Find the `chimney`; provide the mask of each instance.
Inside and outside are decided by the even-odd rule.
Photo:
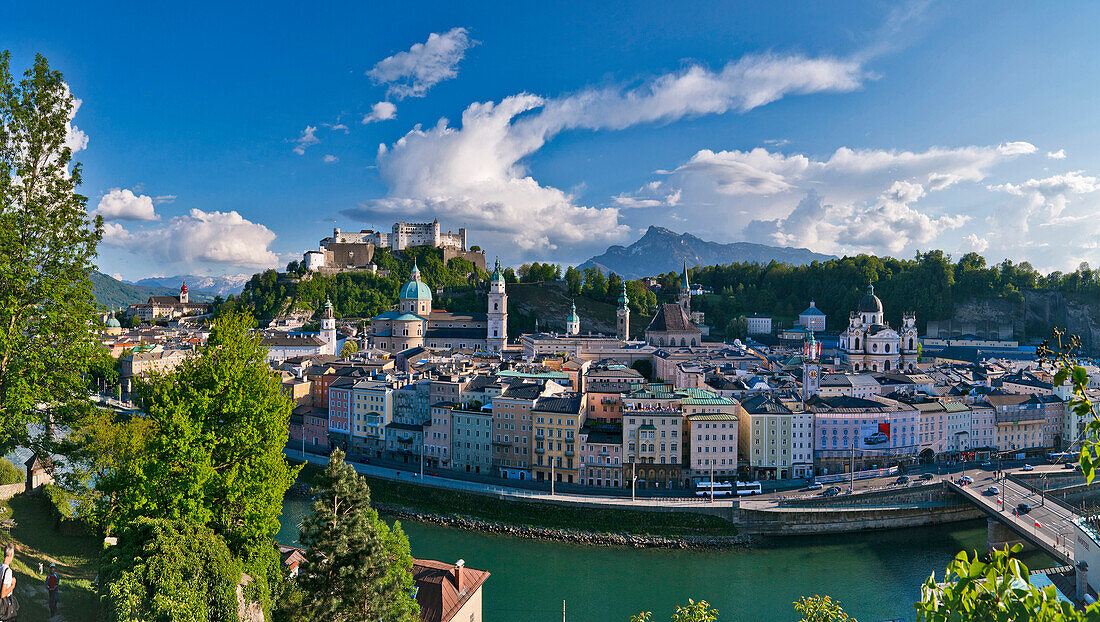
[[[455,564],[454,571],[454,578],[457,592],[460,594],[464,591],[463,580],[463,570],[465,563],[463,559],[459,559]]]
[[[1083,603],[1088,602],[1086,601],[1088,586],[1087,582],[1088,570],[1088,566],[1086,562],[1082,560],[1076,564],[1076,588],[1078,600]]]

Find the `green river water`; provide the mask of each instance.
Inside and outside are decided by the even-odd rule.
[[[565,599],[568,622],[627,622],[633,613],[652,610],[656,621],[667,620],[675,605],[690,598],[707,600],[719,610],[721,622],[741,621],[798,620],[790,604],[801,595],[827,594],[839,599],[848,612],[863,622],[916,618],[912,606],[919,596],[919,586],[933,570],[941,577],[946,565],[958,551],[985,548],[986,522],[981,520],[934,527],[834,536],[788,538],[765,543],[748,550],[711,552],[581,546],[470,532],[411,521],[402,524],[409,538],[414,556],[449,561],[464,559],[468,566],[492,572],[484,588],[484,613],[486,622],[560,622]],[[297,526],[308,510],[308,500],[289,496],[285,504],[279,541],[294,544],[297,537]],[[1051,566],[1053,561],[1039,553],[1022,557],[1032,569]]]

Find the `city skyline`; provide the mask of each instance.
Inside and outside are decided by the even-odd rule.
[[[827,7],[670,7],[653,3],[622,11],[563,4],[541,13],[438,5],[422,11],[338,6],[318,17],[286,4],[267,13],[200,7],[183,14],[136,6],[105,11],[76,6],[54,19],[29,4],[10,11],[4,41],[19,72],[40,52],[60,71],[81,103],[69,138],[83,167],[88,209],[108,221],[98,266],[130,280],[156,274],[226,274],[286,265],[336,224],[347,230],[438,218],[445,229],[469,228],[471,241],[511,264],[534,260],[577,263],[613,244],[630,244],[652,223],[719,242],[750,241],[840,255],[863,252],[908,257],[916,250],[979,251],[991,261],[1028,261],[1042,270],[1071,270],[1091,256],[1099,158],[1088,121],[1096,87],[1086,74],[1097,52],[1089,44],[1090,5],[967,7],[928,2],[893,6],[855,2],[835,13]],[[103,36],[122,27],[127,36]]]

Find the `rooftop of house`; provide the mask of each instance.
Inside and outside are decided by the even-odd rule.
[[[413,578],[417,588],[416,599],[420,607],[420,622],[450,622],[489,577],[490,572],[466,567],[461,559],[457,564],[415,558],[413,566]]]

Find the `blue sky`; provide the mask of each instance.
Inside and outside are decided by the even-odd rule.
[[[108,218],[99,267],[129,279],[150,275],[248,273],[298,257],[337,225],[345,230],[438,218],[445,228],[469,227],[471,240],[508,263],[536,260],[578,262],[612,244],[629,244],[652,223],[719,241],[745,240],[838,254],[864,252],[905,256],[932,248],[1031,262],[1042,270],[1070,270],[1096,256],[1100,162],[1097,120],[1100,4],[1091,3],[632,3],[618,8],[587,2],[522,8],[513,3],[425,3],[418,5],[272,3],[261,10],[195,2],[188,5],[120,4],[108,10],[85,3],[24,3],[4,9],[0,39],[21,72],[40,51],[60,70],[82,103],[72,123],[90,211]]]

